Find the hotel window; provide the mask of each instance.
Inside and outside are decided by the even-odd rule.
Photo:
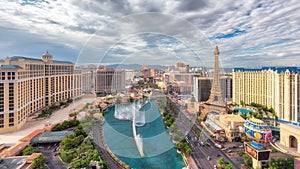
[[[15,80],[15,72],[12,72],[12,80]]]
[[[9,126],[14,126],[14,113],[9,113]]]
[[[7,75],[8,80],[11,80],[11,72],[8,72]]]
[[[4,110],[4,84],[2,83],[0,83],[0,112],[3,112]]]
[[[3,128],[4,126],[4,114],[0,114],[0,128]]]
[[[2,75],[1,80],[5,80],[5,72],[2,72]]]
[[[14,110],[14,83],[9,83],[9,110]]]

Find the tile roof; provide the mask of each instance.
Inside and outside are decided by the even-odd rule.
[[[17,60],[22,59],[34,61],[41,61],[41,62],[44,60],[36,58],[32,58],[21,56],[13,56],[9,58],[12,60]],[[53,60],[53,62],[60,63],[69,63],[74,64],[72,62],[68,61]]]
[[[0,69],[21,69],[23,68],[17,65],[2,65],[1,64]]]

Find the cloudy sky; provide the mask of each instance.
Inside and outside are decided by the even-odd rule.
[[[228,0],[217,1],[199,0],[148,0],[80,0],[21,0],[17,1],[5,0],[0,0],[0,58],[17,55],[38,58],[47,50],[53,55],[55,60],[65,60],[72,61],[77,64],[96,63],[100,64],[123,63],[156,64],[171,65],[180,60],[194,66],[212,66],[214,45],[219,45],[221,67],[250,67],[273,66],[300,66],[300,4],[298,0],[247,0],[242,1]]]

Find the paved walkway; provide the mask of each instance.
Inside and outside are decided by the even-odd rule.
[[[198,168],[197,165],[194,160],[191,156],[189,156],[187,157],[188,165],[190,166],[187,166],[191,169],[197,169]]]
[[[285,153],[287,154],[291,154],[289,155],[300,157],[300,153],[298,153],[296,148],[291,148],[287,147],[280,143],[279,139],[278,141],[275,142],[275,146],[276,145],[282,149],[288,152]]]
[[[45,124],[48,120],[51,124],[55,124],[61,122],[68,119],[69,116],[68,115],[69,113],[74,111],[76,108],[77,107],[85,103],[91,102],[95,101],[96,98],[88,97],[87,98],[83,98],[72,103],[67,107],[54,112],[53,113],[50,117],[51,118],[47,119],[32,121],[27,122],[21,129],[15,132],[13,132],[5,134],[0,134],[0,143],[6,143],[10,144],[13,143],[17,143],[20,138],[24,137],[35,130],[44,128],[45,126]]]

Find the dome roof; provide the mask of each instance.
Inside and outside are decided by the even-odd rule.
[[[47,50],[46,53],[45,52],[42,56],[42,60],[45,62],[52,61],[52,57],[53,58],[51,54],[50,53],[49,54]]]
[[[48,56],[52,57],[53,56],[49,53],[48,52],[47,50],[46,53],[45,53],[41,56],[47,56],[50,57]]]

